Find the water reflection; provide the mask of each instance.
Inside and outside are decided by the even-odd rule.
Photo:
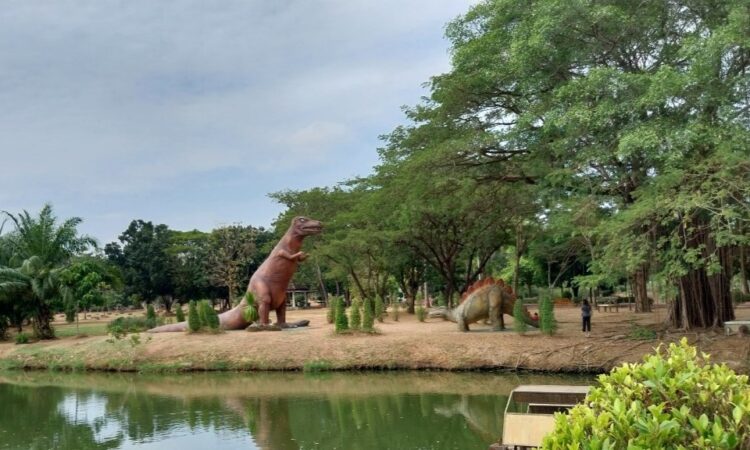
[[[81,374],[12,373],[0,375],[0,449],[76,449],[149,448],[185,450],[203,448],[283,450],[316,449],[484,449],[502,434],[502,416],[509,391],[520,383],[587,383],[590,379],[498,374],[400,373],[394,374],[329,374],[311,377],[300,374],[211,374],[168,376]]]

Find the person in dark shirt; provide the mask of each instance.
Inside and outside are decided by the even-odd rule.
[[[582,319],[582,323],[583,333],[584,331],[589,338],[591,329],[591,318],[592,312],[591,307],[588,300],[584,300],[581,309]]]

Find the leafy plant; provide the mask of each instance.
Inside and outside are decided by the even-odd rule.
[[[189,301],[188,320],[188,328],[190,332],[198,332],[201,327],[201,322],[196,303],[195,301]]]
[[[653,330],[647,327],[641,326],[636,324],[632,324],[631,328],[628,334],[628,338],[634,340],[653,340],[657,338],[657,333]]]
[[[374,304],[374,308],[375,318],[376,318],[378,322],[384,322],[385,310],[384,304],[382,299],[380,296],[376,296],[375,299]]]
[[[338,301],[337,297],[330,297],[328,301],[327,308],[327,316],[326,314],[327,323],[331,324],[334,323],[335,317],[336,306]]]
[[[670,344],[665,353],[660,345],[654,354],[645,356],[642,363],[625,364],[598,378],[599,385],[590,392],[583,404],[579,404],[566,414],[555,414],[555,428],[543,441],[543,449],[577,448],[582,450],[627,448],[632,449],[680,448],[721,449],[750,448],[750,388],[747,375],[737,375],[725,365],[710,364],[709,355],[697,355],[697,350],[683,338],[679,344]]]
[[[394,300],[394,301],[391,302],[391,311],[392,319],[397,322],[399,321],[400,310],[400,306],[398,302]]]
[[[146,315],[146,320],[149,325],[149,329],[155,327],[157,322],[157,317],[153,306],[150,302],[147,306]]]
[[[338,298],[336,302],[335,321],[335,332],[339,333],[347,331],[349,327],[345,309],[345,303],[343,298]]]
[[[246,292],[245,298],[247,302],[247,306],[244,311],[243,315],[246,321],[252,323],[258,321],[259,315],[257,307],[254,296],[251,292]]]
[[[361,327],[363,331],[374,331],[374,309],[372,300],[368,299],[365,299],[363,307],[363,312],[362,325]]]
[[[526,333],[528,326],[525,320],[526,316],[524,306],[522,301],[519,299],[514,302],[513,311],[513,315],[514,319],[513,324],[514,331],[518,332],[520,334]]]
[[[119,317],[107,323],[107,330],[111,335],[113,332],[125,334],[144,331],[153,327],[159,324],[158,319],[155,323],[144,317]]]
[[[28,334],[23,332],[19,332],[15,337],[15,343],[18,344],[27,344],[30,342],[30,338]]]
[[[185,321],[185,317],[183,309],[181,304],[177,304],[176,307],[176,318],[177,322],[183,322]]]
[[[555,333],[557,329],[557,322],[554,315],[554,305],[550,295],[547,294],[542,297],[539,307],[539,324],[541,332],[547,335],[551,335]]]
[[[415,311],[417,318],[419,322],[425,322],[427,315],[427,310],[421,305],[417,307]]]
[[[201,319],[201,325],[207,328],[212,331],[218,331],[220,327],[220,320],[216,311],[210,301],[206,300],[202,300],[200,306],[199,315]]]
[[[354,299],[350,308],[349,328],[353,330],[359,330],[361,327],[361,321],[362,323],[361,317],[360,302],[358,299]]]

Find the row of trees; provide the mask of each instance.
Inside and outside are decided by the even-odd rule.
[[[167,226],[135,219],[120,236],[119,242],[107,244],[102,253],[93,238],[78,233],[81,218],[73,218],[60,222],[49,205],[45,205],[36,217],[26,211],[16,214],[5,212],[0,232],[0,339],[11,325],[21,330],[25,322],[30,322],[37,337],[43,339],[54,338],[54,331],[50,324],[55,313],[65,311],[69,320],[75,320],[79,312],[99,308],[111,308],[119,306],[137,306],[159,302],[169,311],[174,302],[182,303],[203,298],[220,299],[224,308],[228,308],[243,290],[250,276],[266,256],[274,234],[262,228],[238,225],[220,227],[210,232],[170,230]]]
[[[730,296],[730,280],[737,274],[742,292],[747,292],[748,221],[750,213],[750,9],[740,0],[670,2],[611,0],[605,2],[541,0],[530,3],[505,0],[484,0],[446,27],[451,46],[452,70],[429,80],[430,96],[405,112],[409,122],[383,137],[379,164],[370,176],[342,182],[338,187],[276,193],[272,196],[288,207],[287,215],[307,214],[326,222],[326,233],[315,244],[320,266],[330,279],[347,279],[362,298],[384,296],[396,284],[411,302],[425,279],[440,287],[448,303],[485,272],[495,271],[495,258],[504,257],[511,268],[516,291],[523,280],[524,259],[541,267],[549,286],[567,280],[584,289],[628,281],[639,312],[650,311],[649,280],[665,285],[673,326],[685,328],[714,326],[735,317]]]

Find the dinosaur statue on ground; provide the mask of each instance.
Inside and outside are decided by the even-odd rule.
[[[517,297],[510,286],[505,284],[502,279],[496,280],[490,277],[476,282],[464,293],[459,305],[451,310],[443,308],[431,311],[429,317],[440,317],[457,323],[460,331],[469,331],[469,324],[484,320],[489,320],[493,330],[498,331],[504,329],[503,314],[513,315],[513,308]],[[525,306],[523,309],[525,322],[530,325],[538,328],[538,320],[533,318],[529,314]]]
[[[301,251],[303,239],[307,236],[319,234],[322,230],[322,222],[304,217],[296,217],[285,234],[266,259],[252,276],[246,291],[253,294],[259,317],[258,322],[249,327],[250,323],[245,317],[245,311],[248,307],[247,296],[234,308],[219,315],[220,327],[227,330],[233,330],[247,328],[251,331],[276,330],[305,326],[310,322],[305,320],[294,323],[286,323],[286,290],[299,262],[304,261],[308,255]],[[166,332],[187,331],[187,322],[181,322],[153,328],[148,332]],[[276,312],[277,322],[274,326],[270,325],[269,316],[271,309]]]

